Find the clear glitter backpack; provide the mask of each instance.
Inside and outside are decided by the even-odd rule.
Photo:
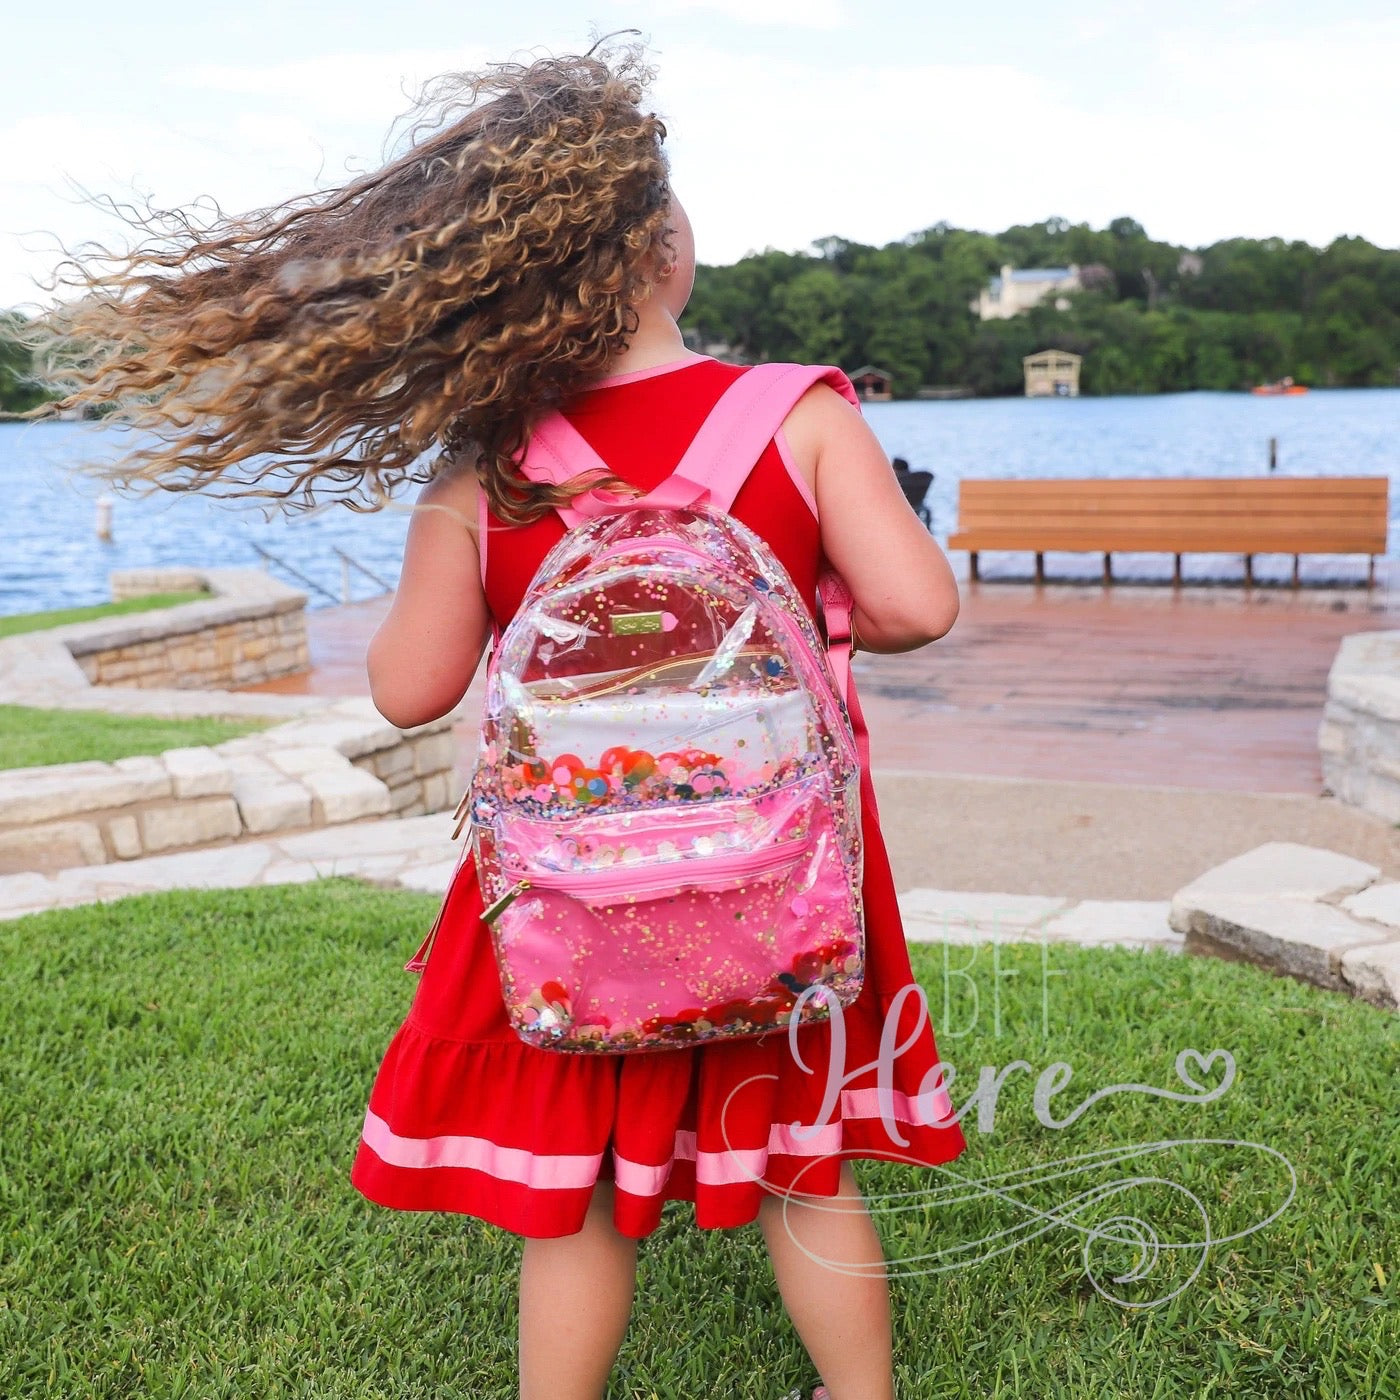
[[[644,498],[587,493],[560,512],[570,530],[545,558],[489,658],[480,752],[464,806],[509,1018],[527,1044],[563,1051],[605,1053],[660,1050],[822,1020],[857,997],[863,984],[861,754],[843,693],[848,682],[850,596],[833,574],[821,581],[826,643],[787,572],[762,540],[727,512],[738,490],[798,397],[823,378],[857,401],[846,376],[834,368],[768,364],[740,375],[710,415],[674,474]],[[604,464],[561,414],[537,426],[521,469],[532,480],[565,481]]]

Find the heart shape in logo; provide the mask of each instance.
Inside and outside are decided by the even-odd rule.
[[[1233,1055],[1225,1049],[1215,1049],[1205,1055],[1192,1049],[1183,1049],[1175,1058],[1175,1071],[1179,1079],[1189,1088],[1210,1099],[1218,1097],[1228,1089],[1234,1080],[1236,1067]],[[1213,1088],[1203,1081],[1211,1079],[1212,1068],[1217,1059],[1222,1060],[1225,1067],[1221,1082]],[[1187,1067],[1188,1063],[1195,1067],[1195,1074]]]

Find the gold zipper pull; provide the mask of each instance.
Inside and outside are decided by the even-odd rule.
[[[530,888],[529,881],[521,880],[484,910],[481,916],[483,922],[491,925],[519,895]]]
[[[453,813],[454,823],[451,839],[456,840],[459,836],[463,827],[469,818],[469,805],[473,790],[470,784],[464,792]]]

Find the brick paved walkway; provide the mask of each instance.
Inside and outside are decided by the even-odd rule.
[[[949,636],[915,653],[857,658],[857,672],[872,732],[875,767],[898,771],[1199,788],[1241,792],[1320,793],[1321,778],[1316,739],[1330,668],[1339,640],[1348,633],[1400,627],[1400,594],[1362,588],[1192,587],[1175,592],[1165,585],[964,583],[961,614]],[[384,599],[308,613],[313,671],[251,689],[330,694],[365,694],[364,648],[388,605]],[[473,747],[471,725],[462,726],[464,766]]]

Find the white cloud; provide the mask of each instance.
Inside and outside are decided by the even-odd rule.
[[[1159,59],[1123,97],[1089,96],[1069,80],[1003,65],[892,64],[843,70],[688,46],[660,54],[659,106],[668,120],[676,184],[695,223],[701,260],[726,262],[764,244],[793,250],[831,232],[866,242],[883,243],[942,220],[991,230],[1056,214],[1101,225],[1121,213],[1139,218],[1154,236],[1195,245],[1237,234],[1302,238],[1321,244],[1350,231],[1389,245],[1400,243],[1400,216],[1380,154],[1400,115],[1390,74],[1400,68],[1400,26],[1389,22],[1317,35],[1205,43],[1197,36],[1164,42]]]
[[[659,15],[671,17],[699,12],[713,14],[748,25],[794,27],[827,30],[839,29],[847,23],[847,17],[842,0],[653,0],[652,10]]]
[[[879,243],[960,213],[971,214],[998,183],[997,170],[986,167],[989,154],[1004,163],[1024,138],[1024,112],[1044,107],[1051,99],[1043,81],[1006,66],[890,65],[831,72],[799,61],[743,56],[691,47],[662,55],[656,103],[668,122],[674,179],[696,228],[699,255],[704,261],[726,262],[765,245],[795,249],[829,233]],[[1020,198],[1003,202],[1020,208]]]
[[[191,122],[182,129],[147,118],[68,113],[23,118],[0,131],[0,147],[9,153],[0,177],[0,205],[6,213],[0,236],[0,306],[47,300],[50,296],[30,279],[45,279],[59,259],[58,241],[74,251],[82,243],[97,242],[115,251],[131,245],[134,230],[107,207],[109,201],[144,212],[147,204],[164,209],[188,205],[212,197],[229,212],[277,201],[312,185],[322,155],[311,126],[244,113],[222,126]]]
[[[176,70],[166,76],[167,83],[176,86],[243,97],[259,97],[323,120],[355,122],[391,120],[414,102],[422,83],[444,72],[476,68],[493,57],[476,47],[393,50],[377,53],[331,54],[267,65],[234,65],[202,64]]]
[[[692,216],[702,260],[726,263],[764,245],[796,250],[829,233],[880,244],[940,221],[992,229],[1056,214],[1101,225],[1121,213],[1139,218],[1154,236],[1196,245],[1234,234],[1297,236],[1319,244],[1350,231],[1392,246],[1400,244],[1400,210],[1390,189],[1388,144],[1400,123],[1393,73],[1400,70],[1400,20],[1327,23],[1312,33],[1274,32],[1253,24],[1237,32],[1163,31],[1128,82],[1090,83],[1084,71],[1049,64],[890,62],[862,65],[822,56],[824,39],[807,53],[786,42],[778,49],[716,21],[717,40],[682,40],[690,25],[653,38],[650,53],[660,71],[653,101],[666,119],[677,187]],[[164,206],[211,194],[228,210],[275,202],[379,162],[385,138],[424,78],[509,55],[445,45],[325,56],[270,65],[198,65],[167,76],[179,93],[180,124],[101,109],[32,114],[1,128],[0,306],[35,295],[23,276],[51,260],[23,250],[14,232],[51,228],[71,245],[103,230],[63,183],[65,173],[98,191],[148,190]],[[754,0],[743,7],[750,16],[784,16],[789,0]],[[804,16],[841,13],[834,4],[804,8]],[[727,6],[732,0],[671,0],[675,4]]]
[[[4,225],[0,232],[0,307],[49,299],[32,279],[44,279],[57,261],[56,238],[71,248],[92,240],[114,248],[129,245],[132,231],[115,216],[85,199],[76,186],[99,198],[169,208],[212,197],[228,213],[269,205],[318,187],[333,185],[382,160],[385,141],[411,105],[419,84],[434,75],[483,62],[484,54],[469,48],[340,55],[265,66],[200,65],[167,73],[165,83],[191,93],[180,100],[180,124],[126,113],[76,110],[23,117],[0,130],[0,148],[8,152],[0,177]]]

